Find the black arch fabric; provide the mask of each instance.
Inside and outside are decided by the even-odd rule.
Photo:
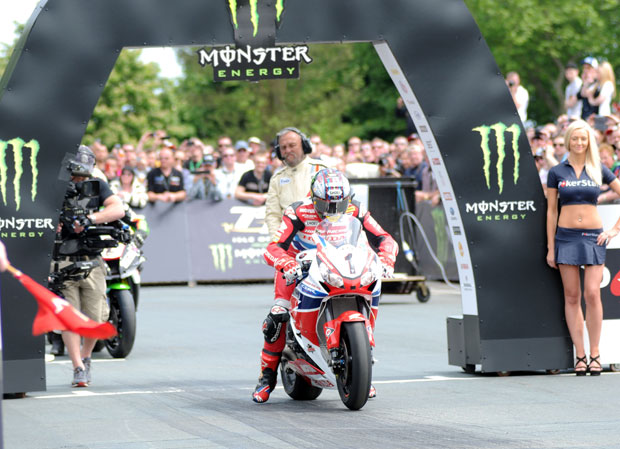
[[[34,140],[40,149],[33,160],[30,148],[24,145],[20,185],[13,185],[15,146],[6,144],[6,202],[0,202],[2,218],[56,220],[65,186],[56,179],[64,153],[75,150],[122,47],[233,45],[237,43],[269,42],[272,37],[275,44],[370,41],[376,43],[384,61],[394,58],[389,69],[401,93],[410,94],[407,106],[424,141],[437,177],[455,245],[464,298],[465,338],[469,340],[469,362],[482,364],[485,371],[569,367],[569,340],[562,320],[563,308],[557,274],[545,266],[544,199],[525,134],[505,84],[473,18],[461,0],[285,0],[257,0],[258,21],[247,17],[252,2],[238,0],[236,28],[228,0],[50,0],[42,2],[28,23],[0,85],[0,143],[18,138],[26,142]],[[3,285],[2,304],[6,392],[42,390],[42,341],[29,336],[36,305],[20,298],[22,292],[8,282]],[[2,232],[19,232],[3,237],[14,263],[40,281],[46,279],[54,231],[40,223],[31,222],[25,235],[3,222]],[[15,208],[14,190],[20,193],[20,209]]]

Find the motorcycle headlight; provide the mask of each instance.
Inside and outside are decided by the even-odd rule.
[[[367,271],[369,272],[364,273],[361,277],[360,282],[362,286],[365,286],[371,284],[376,278],[372,270]]]
[[[339,288],[344,286],[343,278],[337,274],[330,272],[329,268],[323,263],[319,263],[319,270],[322,277],[325,282],[335,287]]]
[[[329,273],[328,275],[327,282],[331,285],[335,287],[340,288],[344,286],[343,278],[340,276],[334,273]]]

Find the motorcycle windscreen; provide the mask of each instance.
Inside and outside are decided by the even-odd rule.
[[[356,247],[361,236],[364,235],[360,220],[350,215],[341,214],[343,215],[329,217],[323,220],[316,228],[315,234],[321,242],[325,247],[324,241],[335,247],[339,248],[345,245],[351,245]]]

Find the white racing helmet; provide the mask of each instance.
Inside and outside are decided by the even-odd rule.
[[[316,211],[321,218],[325,218],[327,216],[344,214],[351,201],[351,189],[347,178],[339,171],[333,168],[327,168],[319,171],[312,180],[311,189],[312,200]]]

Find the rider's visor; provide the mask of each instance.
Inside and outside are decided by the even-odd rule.
[[[313,202],[315,209],[320,216],[324,217],[328,215],[336,215],[345,213],[349,204],[349,199],[348,197],[342,200],[336,201],[329,201],[319,198],[313,198]]]

